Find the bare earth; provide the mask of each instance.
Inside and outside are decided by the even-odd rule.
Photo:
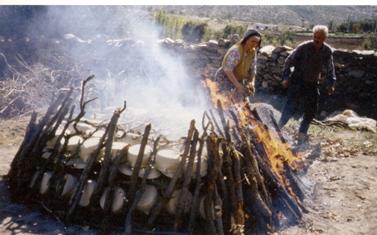
[[[302,222],[298,225],[284,229],[276,234],[290,235],[295,234],[340,234],[344,235],[353,234],[377,234],[377,155],[358,153],[353,155],[323,154],[315,160],[302,180],[307,186],[307,196],[305,205],[309,212],[304,214]],[[66,227],[52,216],[15,203],[10,201],[7,187],[3,177],[8,171],[12,160],[22,140],[29,116],[8,120],[0,120],[0,234],[39,234],[94,233],[78,226],[70,226]],[[318,142],[322,140],[313,139]]]

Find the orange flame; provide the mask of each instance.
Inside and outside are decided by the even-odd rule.
[[[224,107],[225,108],[230,107],[232,103],[231,102],[231,98],[232,94],[229,92],[227,92],[221,93],[218,84],[214,81],[210,79],[205,79],[204,82],[206,87],[209,89],[212,103],[215,104],[216,104],[218,100],[221,102]]]
[[[288,145],[282,142],[262,123],[255,118],[251,111],[251,108],[248,102],[244,100],[235,101],[234,94],[230,93],[227,95],[220,93],[217,83],[206,78],[205,82],[210,92],[212,102],[216,105],[218,100],[220,100],[224,107],[226,109],[232,106],[237,110],[239,124],[242,129],[248,126],[252,127],[257,139],[258,143],[262,145],[267,155],[270,166],[280,183],[285,186],[287,190],[293,197],[297,199],[297,197],[291,188],[288,179],[285,178],[284,173],[284,162],[287,162],[290,167],[295,170],[302,166],[302,158],[293,153]]]

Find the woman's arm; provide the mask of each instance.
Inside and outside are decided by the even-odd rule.
[[[242,95],[246,95],[246,90],[242,84],[238,81],[233,72],[233,70],[229,70],[228,68],[224,68],[224,71],[228,78],[236,88],[238,92],[242,94]]]

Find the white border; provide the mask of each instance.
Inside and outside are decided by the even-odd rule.
[[[351,0],[318,0],[314,1],[304,0],[259,0],[200,0],[93,0],[91,1],[85,0],[31,0],[27,1],[23,0],[0,0],[0,5],[230,5],[284,5],[337,5],[376,5],[376,1],[368,0],[357,0],[359,1]]]

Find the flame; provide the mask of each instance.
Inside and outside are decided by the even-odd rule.
[[[297,197],[289,185],[289,181],[285,176],[284,162],[286,162],[291,169],[296,170],[302,167],[302,158],[292,152],[289,145],[279,140],[265,125],[255,118],[251,111],[252,110],[247,99],[237,101],[235,93],[224,94],[220,93],[217,83],[209,79],[205,80],[206,85],[210,91],[211,100],[216,106],[218,99],[223,105],[224,109],[233,108],[237,111],[239,124],[241,128],[246,128],[251,127],[253,132],[254,132],[258,143],[262,145],[268,158],[268,163],[279,181],[297,201]]]
[[[218,100],[221,102],[224,107],[225,108],[226,108],[230,107],[232,103],[231,102],[232,93],[228,92],[221,93],[218,84],[214,81],[210,79],[205,79],[204,82],[205,83],[204,85],[209,89],[210,93],[211,100],[213,104],[216,104]]]

